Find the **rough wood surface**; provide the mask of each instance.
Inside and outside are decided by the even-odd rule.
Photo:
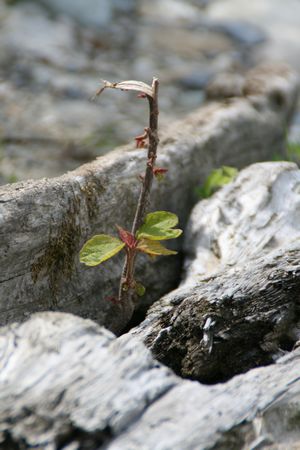
[[[129,337],[117,341],[113,334],[92,322],[68,314],[58,313],[41,313],[22,325],[1,329],[0,414],[0,423],[1,437],[5,443],[11,440],[45,449],[66,445],[69,439],[76,441],[76,434],[81,443],[89,440],[98,446],[110,438],[112,433],[120,433],[139,417],[148,405],[172,387],[178,380],[165,368],[161,367],[151,358],[150,354],[142,344]],[[87,448],[98,448],[91,445]],[[3,442],[1,448],[5,448]]]
[[[300,382],[300,348],[282,358],[271,366],[252,370],[223,384],[208,386],[176,377],[171,371],[156,362],[141,342],[128,334],[116,339],[111,333],[88,320],[61,313],[39,313],[21,325],[16,324],[0,329],[0,445],[3,450],[34,448],[38,450],[96,450],[210,450],[245,450],[261,448],[276,450],[299,448],[300,443],[299,422]]]
[[[128,147],[118,150],[59,178],[31,181],[0,187],[0,322],[4,324],[16,320],[23,320],[33,312],[45,310],[56,310],[76,313],[84,317],[91,318],[117,332],[128,323],[128,314],[121,308],[106,301],[107,296],[115,295],[122,264],[117,258],[107,262],[103,268],[87,268],[79,264],[78,253],[85,240],[94,234],[112,232],[116,223],[128,228],[131,222],[139,190],[138,176],[144,164],[145,155],[143,151]],[[183,121],[173,125],[161,140],[160,157],[157,164],[169,168],[167,181],[153,188],[151,209],[166,209],[179,215],[183,227],[193,203],[193,191],[213,167],[226,163],[241,167],[255,161],[269,158],[282,150],[284,144],[286,124],[291,114],[298,91],[298,78],[285,66],[254,71],[246,83],[245,96],[227,101],[208,104]],[[153,265],[140,258],[137,273],[144,285],[152,287],[142,304],[149,304],[178,284],[180,257],[158,259]]]
[[[193,210],[186,232],[186,250],[190,251],[186,266],[186,277],[182,286],[153,305],[145,321],[131,332],[136,335],[140,335],[157,358],[183,376],[209,383],[226,380],[234,374],[246,372],[249,368],[271,363],[286,350],[290,350],[299,338],[300,302],[300,203],[299,199],[300,171],[294,163],[262,163],[253,165],[243,170],[232,184],[225,187],[211,199],[199,203]]]
[[[209,199],[200,202],[194,207],[189,219],[185,232],[184,253],[185,253],[184,272],[182,285],[193,285],[203,276],[207,277],[219,272],[225,267],[242,265],[252,259],[269,254],[272,250],[284,248],[288,243],[300,241],[300,208],[299,204],[300,182],[300,172],[296,164],[287,162],[270,162],[254,164],[240,172],[234,182],[226,186]]]

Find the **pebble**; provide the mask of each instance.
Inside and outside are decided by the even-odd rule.
[[[209,71],[205,72],[193,72],[183,77],[178,79],[178,81],[179,85],[185,89],[190,90],[203,90],[208,84],[211,80],[214,75],[214,73]]]
[[[216,95],[218,83],[212,81],[218,73],[230,75],[231,81],[221,83],[223,91],[220,95],[238,95],[241,89],[239,74],[234,78],[237,69],[247,68],[257,62],[270,43],[270,27],[267,21],[258,20],[258,0],[252,0],[245,9],[233,8],[232,2],[201,0],[84,0],[30,0],[23,2],[0,2],[0,95],[1,99],[0,122],[1,136],[25,136],[28,141],[12,140],[10,146],[3,143],[0,158],[0,184],[14,180],[58,175],[79,165],[84,158],[93,158],[110,150],[116,145],[128,142],[143,129],[147,120],[147,108],[132,94],[106,92],[95,103],[90,100],[103,78],[113,81],[136,78],[149,83],[154,75],[160,79],[160,123],[161,129],[172,120],[184,116],[200,106],[204,99],[204,91]],[[294,52],[295,47],[290,47],[285,52],[296,63],[298,56]],[[285,8],[282,4],[282,20],[292,26]],[[271,15],[272,0],[263,0]],[[272,33],[281,36],[280,29],[275,27]],[[292,27],[295,42],[298,35]],[[296,7],[295,0],[286,1]],[[37,144],[42,136],[44,144]],[[282,3],[275,0],[278,9]],[[276,9],[273,14],[281,15]]]
[[[213,30],[221,32],[228,36],[237,42],[237,44],[242,45],[249,47],[264,43],[267,38],[266,33],[259,27],[255,25],[245,21],[227,21],[222,22],[218,24],[213,24]]]

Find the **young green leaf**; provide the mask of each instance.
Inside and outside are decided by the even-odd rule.
[[[109,235],[100,234],[94,236],[89,240],[85,243],[80,252],[80,261],[88,266],[96,266],[110,258],[119,252],[126,245],[122,241],[117,238],[113,237]]]
[[[138,250],[151,256],[168,255],[173,255],[177,254],[177,252],[166,248],[161,243],[156,240],[154,240],[144,239],[146,238],[142,239],[138,242],[137,250]]]
[[[140,295],[140,297],[144,295],[146,290],[144,286],[139,282],[135,282],[135,287],[134,285],[135,292],[136,292],[139,297]]]
[[[144,223],[137,232],[137,238],[140,239],[145,238],[151,240],[164,240],[171,239],[179,237],[182,233],[182,229],[174,229],[172,228],[178,224],[178,217],[174,214],[169,212],[163,211],[156,211],[156,212],[148,214],[145,219]]]
[[[213,170],[210,174],[206,179],[203,186],[197,189],[197,193],[203,198],[208,198],[218,189],[232,181],[236,176],[238,172],[236,168],[228,166],[222,166],[221,168]]]
[[[125,230],[119,226],[117,225],[119,236],[122,242],[123,241],[126,245],[128,248],[133,249],[136,247],[137,243],[137,241],[133,234]]]
[[[129,80],[116,83],[113,83],[109,81],[103,80],[102,79],[104,86],[99,89],[95,95],[99,95],[107,88],[120,89],[118,90],[131,91],[140,92],[147,95],[148,96],[153,98],[153,92],[152,87],[147,84],[140,81],[133,80]]]

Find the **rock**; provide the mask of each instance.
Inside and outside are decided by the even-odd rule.
[[[1,273],[0,278],[0,320],[2,324],[16,320],[24,320],[32,312],[51,309],[75,313],[95,320],[116,332],[120,332],[128,323],[131,313],[120,306],[113,305],[105,299],[116,294],[122,264],[118,258],[110,260],[101,268],[87,268],[79,263],[79,251],[85,241],[93,235],[101,233],[114,233],[115,223],[130,228],[139,191],[138,175],[143,172],[145,161],[144,153],[129,146],[118,150],[59,178],[30,181],[0,188],[0,217],[2,238],[0,242]],[[255,92],[255,84],[248,80],[249,90],[248,97],[234,99],[227,103],[212,103],[199,110],[183,121],[173,124],[161,138],[158,165],[170,169],[165,183],[154,184],[150,210],[169,210],[179,215],[181,228],[184,226],[194,201],[193,192],[212,168],[223,164],[243,166],[253,161],[270,158],[275,152],[280,153],[284,144],[287,119],[291,114],[298,88],[298,81],[293,72],[277,69],[253,72],[253,78],[262,80]],[[176,286],[179,280],[180,256],[158,259],[153,263],[140,257],[137,268],[137,277],[148,288],[148,293],[142,304],[144,308]],[[273,103],[274,88],[283,101],[280,105]],[[180,240],[175,247],[181,249]]]
[[[88,96],[84,99],[56,98],[46,93],[41,92],[38,96],[32,93],[16,90],[11,82],[4,82],[0,89],[0,96],[2,107],[0,114],[1,165],[2,184],[11,182],[10,178],[15,177],[17,181],[26,178],[39,178],[43,176],[56,176],[71,170],[105,152],[122,141],[119,135],[107,126],[105,130],[109,116],[99,127],[99,116],[104,118],[104,112],[99,112],[99,105],[88,101]]]
[[[198,72],[194,73],[191,73],[184,76],[178,80],[179,84],[184,88],[190,90],[203,90],[207,85],[213,76],[214,75],[210,72]]]
[[[300,112],[297,112],[294,117],[290,128],[288,138],[289,142],[300,145],[299,144],[300,140]],[[300,156],[299,154],[298,157]]]
[[[299,373],[300,369],[300,352],[299,348],[269,367],[259,368],[234,378],[227,383],[210,386],[180,379],[154,360],[143,344],[129,335],[116,339],[111,333],[88,320],[61,313],[45,313],[35,315],[22,325],[14,324],[0,330],[0,444],[3,449],[34,447],[39,450],[66,449],[80,449],[93,450],[100,447],[109,450],[151,450],[158,448],[165,450],[209,450],[235,448],[254,448],[263,443],[277,450],[281,448],[298,448],[300,440],[297,418],[299,409],[300,395]]]
[[[1,43],[0,57],[1,67],[5,66],[11,61],[12,66],[7,69],[11,71],[16,63],[16,59],[20,63],[27,58],[28,69],[31,73],[33,69],[30,65],[34,60],[43,62],[58,67],[75,71],[87,69],[89,63],[87,56],[78,50],[78,45],[76,41],[76,31],[73,23],[62,18],[58,18],[54,20],[48,17],[43,9],[37,4],[25,2],[11,9],[7,9],[6,14],[0,17],[1,25]]]
[[[266,41],[253,50],[252,55],[253,61],[258,62],[270,62],[283,61],[289,64],[298,71],[300,70],[298,55],[299,51],[299,28],[298,19],[300,12],[300,4],[295,0],[289,0],[285,5],[279,0],[264,0],[264,4],[259,0],[254,0],[250,2],[243,2],[242,8],[240,0],[232,0],[229,2],[225,0],[221,0],[217,2],[210,2],[206,10],[206,14],[207,20],[218,23],[250,22],[261,29],[267,37]]]
[[[96,103],[90,101],[99,85],[100,78],[116,81],[134,77],[149,82],[154,74],[158,74],[163,88],[160,92],[160,122],[163,126],[198,107],[203,103],[204,95],[200,90],[212,75],[221,71],[236,70],[237,66],[248,64],[252,53],[247,50],[243,53],[232,39],[207,25],[200,1],[186,2],[180,0],[148,2],[143,1],[137,5],[136,0],[106,2],[102,0],[97,3],[102,9],[100,20],[95,11],[88,7],[92,2],[84,2],[82,17],[90,14],[93,20],[108,21],[108,25],[91,26],[82,24],[72,17],[72,10],[78,16],[76,6],[79,2],[60,2],[54,0],[20,2],[12,1],[0,2],[0,95],[1,99],[0,126],[1,154],[0,183],[5,184],[26,179],[58,176],[109,151],[116,146],[128,142],[144,128],[146,116],[142,102],[136,101],[129,95],[115,95],[109,92]],[[246,54],[248,63],[241,59]]]
[[[65,14],[71,17],[83,25],[97,27],[105,26],[106,27],[110,25],[114,19],[116,14],[124,14],[131,15],[136,9],[137,4],[136,0],[122,0],[124,1],[116,0],[87,0],[83,3],[79,0],[39,0],[40,2],[59,14]]]
[[[182,0],[154,0],[150,3],[146,1],[141,3],[140,10],[142,14],[152,21],[159,22],[163,19],[164,23],[174,23],[177,25],[184,23],[188,23],[196,19],[200,20],[201,16],[201,12],[197,6],[199,5],[193,5],[193,2],[186,2]]]
[[[240,45],[248,47],[255,46],[261,44],[265,42],[267,38],[266,33],[259,27],[246,21],[239,21],[235,20],[231,21],[227,20],[218,24],[216,22],[213,26],[214,30],[221,32],[233,39]]]
[[[206,7],[209,4],[210,0],[191,0],[191,3],[196,5],[202,8]]]
[[[114,79],[121,77],[129,78],[127,54],[121,47],[126,45],[128,34],[132,43],[135,27],[128,27],[128,18],[121,8],[126,7],[126,2],[119,5],[118,10],[122,17],[110,26],[111,37],[107,31],[100,34],[93,28],[81,27],[73,20],[67,16],[49,14],[38,2],[20,2],[9,7],[2,1],[0,12],[0,95],[1,101],[0,124],[1,158],[0,183],[4,184],[12,181],[61,175],[96,157],[133,138],[145,124],[136,101],[129,105],[128,96],[123,95],[117,106],[114,98],[107,94],[99,102],[92,102],[91,98],[97,89],[101,78]],[[118,51],[114,48],[118,39],[123,40]],[[126,26],[131,30],[126,33],[121,30]]]
[[[223,381],[235,374],[245,372],[250,368],[271,363],[288,350],[299,340],[299,301],[297,293],[300,287],[300,227],[299,223],[300,205],[299,199],[300,171],[294,163],[257,163],[242,171],[234,182],[225,187],[210,199],[198,203],[192,213],[185,235],[185,250],[187,257],[185,263],[186,276],[181,287],[165,297],[151,308],[145,320],[132,333],[140,336],[151,350],[154,356],[183,376],[209,383]]]
[[[205,90],[206,98],[208,100],[219,100],[228,98],[235,97],[243,96],[243,91],[245,84],[245,77],[238,73],[220,73],[208,84]]]

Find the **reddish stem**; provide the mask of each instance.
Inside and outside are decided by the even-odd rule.
[[[149,103],[149,126],[146,130],[149,142],[148,149],[147,162],[142,181],[142,185],[133,223],[131,231],[134,237],[144,219],[146,209],[148,205],[153,177],[153,168],[157,155],[157,149],[159,141],[158,134],[158,116],[159,112],[158,107],[158,93],[159,83],[158,79],[154,78],[152,84],[153,97],[146,95]],[[126,251],[126,258],[120,283],[119,290],[119,301],[123,303],[131,300],[132,296],[130,292],[130,287],[133,283],[135,266],[136,249],[129,250]]]

